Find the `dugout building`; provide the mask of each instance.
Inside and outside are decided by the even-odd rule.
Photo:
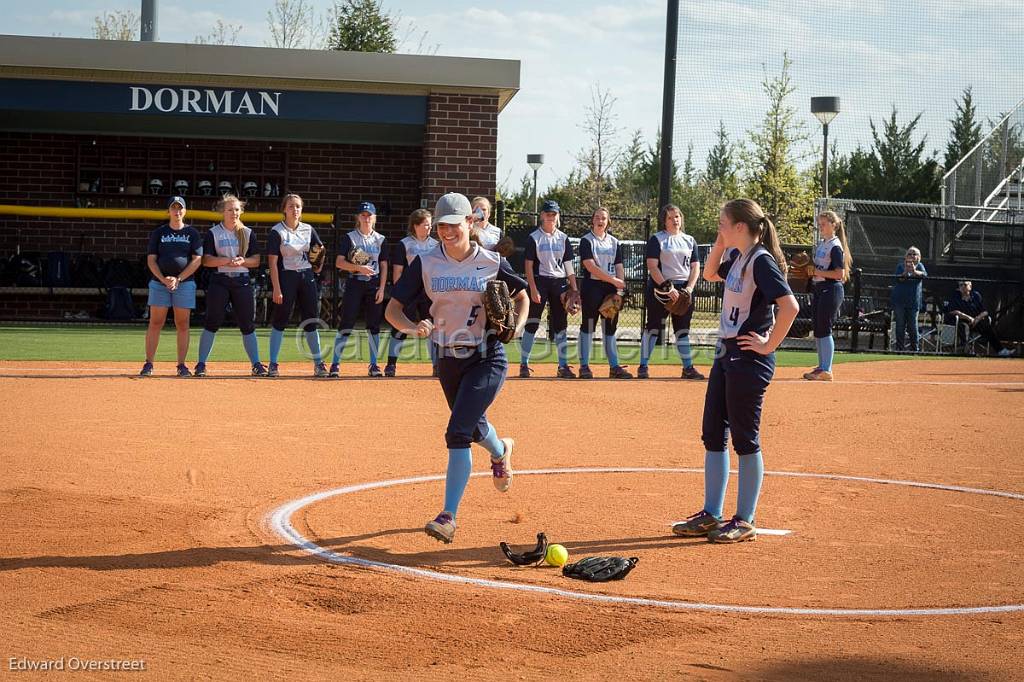
[[[100,296],[94,285],[96,265],[125,258],[138,274],[149,234],[160,222],[150,215],[66,211],[70,209],[163,210],[171,193],[186,196],[193,225],[204,231],[211,218],[196,218],[196,209],[212,209],[217,196],[228,189],[247,200],[247,225],[255,214],[277,214],[282,193],[297,192],[304,197],[306,214],[336,214],[335,227],[316,225],[329,238],[353,227],[356,203],[369,199],[379,208],[377,229],[392,239],[404,235],[407,216],[415,208],[430,207],[446,191],[495,196],[498,115],[519,89],[519,61],[143,42],[4,36],[0,38],[0,221],[0,319],[60,319],[72,311],[96,311]],[[269,216],[254,222],[261,235],[277,219]],[[23,215],[25,206],[50,215]]]

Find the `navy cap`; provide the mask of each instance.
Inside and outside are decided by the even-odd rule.
[[[549,199],[544,201],[541,208],[541,212],[553,212],[560,213],[560,208],[558,203],[554,200]]]
[[[375,205],[373,203],[364,201],[360,203],[357,210],[357,214],[364,212],[368,212],[373,215],[377,213]]]
[[[176,196],[178,195],[170,197],[167,207],[170,208],[173,204],[177,203],[181,205],[183,209],[187,208],[185,200],[182,196]]]

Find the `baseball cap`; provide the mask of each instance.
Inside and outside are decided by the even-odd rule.
[[[360,203],[357,209],[357,214],[364,212],[368,212],[372,215],[376,215],[376,208],[374,204],[370,202],[365,201]]]
[[[541,209],[542,212],[560,212],[560,208],[558,203],[554,200],[544,200]]]
[[[458,193],[449,193],[440,197],[437,202],[434,213],[434,223],[454,224],[463,222],[473,211],[470,201],[466,196]]]
[[[167,207],[169,208],[176,203],[180,204],[183,209],[187,208],[185,200],[182,196],[176,196],[178,195],[170,197]]]

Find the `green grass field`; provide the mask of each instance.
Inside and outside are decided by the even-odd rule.
[[[145,326],[0,326],[0,360],[79,361],[144,361]],[[218,333],[210,361],[246,361],[237,328],[227,328]],[[280,362],[305,360],[307,352],[304,341],[296,328],[286,331]],[[363,363],[368,361],[367,334],[359,329],[345,348],[343,361]],[[784,350],[776,354],[779,366],[811,367],[817,363],[814,352]],[[166,362],[175,361],[175,331],[169,326],[162,334],[156,360]],[[907,359],[905,356],[840,352],[835,357],[837,363]],[[401,362],[428,361],[425,342],[407,340],[401,353]],[[531,365],[556,362],[553,344],[538,340],[531,357]],[[673,346],[658,346],[649,364],[679,364],[679,359]],[[620,344],[620,363],[636,367],[640,351],[637,344]],[[257,329],[262,360],[267,363],[269,329]],[[190,364],[195,361],[201,329],[193,327],[188,357]],[[695,364],[711,365],[711,348],[697,347],[695,351]],[[600,366],[606,363],[601,342],[594,343],[592,364]],[[321,345],[329,355],[334,336],[334,330],[321,331]],[[519,349],[517,343],[506,347],[511,362],[519,362]],[[570,364],[578,364],[575,341],[570,343]],[[382,360],[387,351],[389,334],[381,333]]]

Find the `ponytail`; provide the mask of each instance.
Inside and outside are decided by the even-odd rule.
[[[784,276],[787,271],[787,264],[781,246],[775,226],[757,203],[750,199],[736,199],[728,202],[722,207],[722,212],[726,214],[733,223],[742,223],[746,225],[751,235],[755,238],[755,242],[769,252],[775,260]]]
[[[776,228],[770,219],[766,216],[761,218],[761,233],[758,241],[773,257],[777,263],[783,275],[786,275],[788,267],[786,259],[782,251],[779,237]]]
[[[843,271],[843,282],[849,281],[850,274],[852,270],[852,254],[849,248],[844,222],[836,212],[830,210],[819,214],[819,218],[824,218],[833,225],[836,238],[840,241],[844,256]]]

